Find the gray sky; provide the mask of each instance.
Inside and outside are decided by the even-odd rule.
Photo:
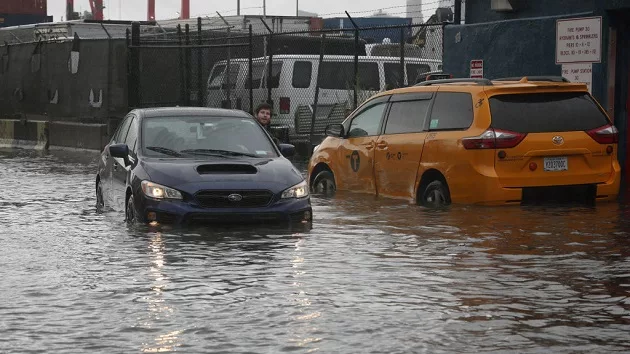
[[[299,0],[300,10],[318,13],[320,16],[335,13],[340,14],[324,16],[328,17],[345,16],[344,11],[353,12],[367,11],[366,12],[352,14],[358,17],[371,15],[374,10],[382,9],[394,16],[406,16],[405,0],[392,0],[388,1],[376,0]],[[105,9],[104,13],[105,19],[146,20],[147,8],[147,0],[104,0]],[[190,0],[191,6],[191,17],[202,15],[214,16],[218,10],[222,15],[236,15],[237,0],[212,1],[208,0]],[[267,15],[281,15],[290,16],[295,15],[296,0],[266,0]],[[180,10],[180,0],[156,0],[156,16],[157,20],[177,18]],[[48,14],[53,16],[53,21],[60,21],[63,15],[65,19],[65,6],[66,0],[48,0]],[[263,0],[241,0],[241,14],[262,14]],[[74,0],[75,6],[75,11],[90,11],[89,0]],[[425,0],[424,13],[430,7],[436,7],[435,0]]]

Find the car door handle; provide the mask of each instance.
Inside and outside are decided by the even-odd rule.
[[[381,141],[383,142],[380,142],[375,146],[379,149],[387,149],[388,145],[387,142]]]
[[[375,146],[374,142],[370,142],[368,143],[361,144],[368,150],[370,150],[374,148]]]

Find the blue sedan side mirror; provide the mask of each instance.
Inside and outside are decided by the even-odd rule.
[[[109,151],[111,156],[113,157],[120,158],[124,160],[126,166],[130,165],[129,156],[129,149],[127,145],[125,144],[114,144],[109,146]]]
[[[279,144],[279,148],[281,152],[284,157],[291,157],[295,155],[295,146],[290,144]]]

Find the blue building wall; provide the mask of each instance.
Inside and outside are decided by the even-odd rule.
[[[0,28],[7,27],[24,25],[48,22],[52,22],[52,16],[37,15],[29,14],[0,14]]]
[[[389,26],[408,25],[412,24],[412,18],[386,17],[358,17],[353,19],[359,28],[370,27],[378,27]],[[368,42],[380,43],[386,38],[390,39],[392,43],[400,43],[401,35],[400,29],[379,29],[377,30],[360,30],[360,36]],[[336,17],[334,18],[328,18],[324,19],[324,29],[344,29],[351,30],[355,28],[349,18],[345,17]],[[411,28],[405,30],[405,37],[408,38],[411,34]]]

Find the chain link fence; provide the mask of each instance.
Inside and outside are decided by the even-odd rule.
[[[129,49],[129,108],[165,106],[198,106],[237,109],[252,113],[263,101],[273,106],[272,129],[280,140],[292,143],[313,143],[321,139],[328,124],[341,122],[349,113],[374,94],[387,90],[415,85],[429,72],[442,71],[442,44],[443,24],[430,24],[291,32],[274,33],[269,27],[267,33],[254,33],[250,24],[249,31],[231,32],[229,26],[217,29],[202,29],[200,18],[196,29],[188,24],[175,30],[141,34],[140,25],[133,26],[127,37]]]

